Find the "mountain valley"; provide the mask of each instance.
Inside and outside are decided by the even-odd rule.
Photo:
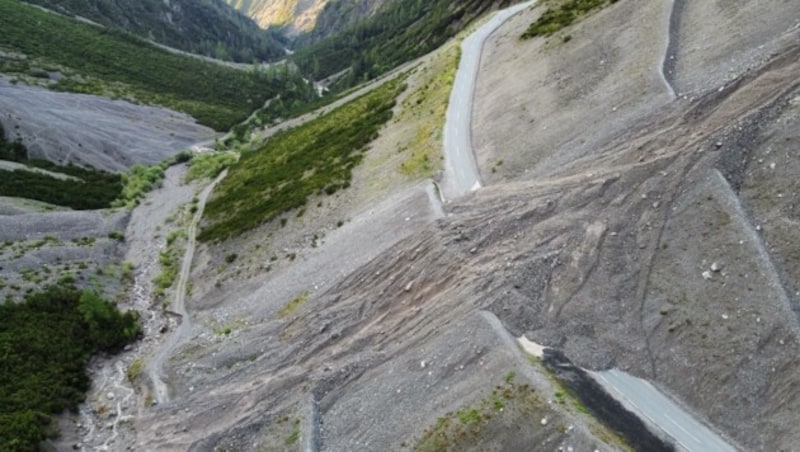
[[[54,450],[331,451],[414,450],[689,450],[795,450],[800,442],[795,413],[800,409],[800,234],[798,211],[800,95],[800,5],[780,0],[714,2],[541,0],[537,2],[227,1],[263,26],[283,26],[282,35],[241,24],[255,40],[225,43],[232,50],[276,41],[281,54],[265,52],[258,62],[287,57],[274,65],[238,65],[166,51],[105,20],[63,1],[62,10],[103,24],[90,24],[11,0],[0,0],[5,36],[0,36],[0,173],[23,181],[0,193],[0,292],[9,307],[53,284],[95,294],[138,319],[138,340],[117,344],[87,362],[91,386],[77,409],[52,414],[61,432],[41,443]],[[34,446],[0,432],[0,447],[36,451]],[[101,186],[98,204],[75,204],[92,193],[85,184]],[[157,39],[159,43],[217,58],[215,54]],[[117,17],[140,18],[139,12],[123,8]],[[19,394],[0,391],[0,400],[20,400]],[[32,37],[37,21],[52,26]],[[222,4],[227,22],[240,16]]]

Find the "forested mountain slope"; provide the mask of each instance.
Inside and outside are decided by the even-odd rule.
[[[303,72],[319,79],[347,70],[351,72],[339,82],[345,86],[372,78],[405,62],[434,50],[480,15],[495,7],[514,3],[509,0],[497,0],[493,1],[471,0],[447,1],[443,0],[425,1],[409,1],[395,0],[388,3],[373,15],[361,21],[348,25],[319,41],[301,48],[296,53],[294,59]],[[344,8],[345,1],[329,5],[320,17],[320,24],[336,21],[336,8]],[[322,31],[315,30],[310,36],[300,39],[300,45],[305,40],[314,40],[314,34]]]
[[[255,61],[269,61],[278,59],[285,54],[282,44],[276,40],[274,35],[259,29],[255,23],[220,0],[139,0],[135,1],[115,0],[30,0],[30,3],[37,4],[64,14],[83,17],[106,26],[118,27],[162,44],[190,52],[225,60],[248,63]]]
[[[102,28],[46,12],[17,1],[0,0],[0,48],[12,52],[0,55],[0,72],[20,74],[21,78],[38,80],[53,89],[74,92],[97,94],[160,105],[191,114],[201,123],[223,131],[241,121],[267,100],[278,94],[289,78],[295,77],[284,66],[266,70],[239,70],[168,52],[123,31]]]

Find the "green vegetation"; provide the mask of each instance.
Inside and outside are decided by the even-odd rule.
[[[84,169],[86,176],[79,181],[71,180],[64,180],[43,174],[25,170],[18,170],[10,171],[0,170],[0,196],[23,197],[61,206],[69,207],[78,210],[84,210],[99,209],[109,207],[119,194],[121,187],[119,176],[95,170]]]
[[[5,135],[5,131],[1,123],[0,125],[0,160],[5,160],[17,162],[25,162],[28,158],[27,149],[22,142],[18,139],[11,142],[7,141]]]
[[[319,97],[312,83],[286,77],[286,82],[280,94],[266,105],[259,109],[246,121],[236,125],[231,130],[233,134],[233,139],[243,142],[247,141],[252,131],[259,127],[272,124],[281,119],[293,118],[312,111],[337,100],[338,96],[331,95]],[[230,141],[224,144],[231,146]]]
[[[406,157],[400,166],[400,173],[414,177],[430,177],[440,166],[442,159],[443,137],[442,133],[444,126],[449,99],[460,58],[460,48],[457,42],[446,47],[431,61],[430,65],[418,70],[423,71],[418,78],[420,87],[405,98],[398,122],[413,126],[414,133],[399,144]]]
[[[292,58],[304,73],[312,75],[317,80],[346,70],[350,72],[336,82],[338,86],[348,87],[375,77],[405,62],[428,53],[437,48],[465,27],[474,19],[489,10],[495,3],[478,0],[463,0],[455,2],[443,0],[409,2],[403,1],[390,2],[373,16],[347,27],[320,41],[298,50]],[[336,2],[330,4],[324,14],[335,14]],[[499,1],[500,6],[510,1]],[[308,39],[316,39],[313,33]]]
[[[544,14],[526,30],[522,36],[523,40],[539,36],[550,36],[559,31],[569,26],[588,13],[596,9],[615,3],[618,0],[568,0],[564,1],[549,2],[554,3]],[[569,35],[562,38],[562,42],[567,42],[573,38]]]
[[[331,195],[341,189],[349,187],[352,169],[361,162],[365,148],[378,134],[379,129],[391,118],[396,98],[406,85],[397,79],[327,114],[289,131],[275,135],[256,151],[244,153],[238,162],[229,169],[228,176],[219,184],[216,195],[207,203],[206,212],[208,223],[199,235],[200,240],[219,240],[234,236],[272,220],[287,211],[305,206],[309,197],[319,194]]]
[[[70,15],[77,15],[107,26],[121,28],[148,39],[189,52],[221,59],[248,63],[275,60],[286,55],[276,35],[259,29],[255,23],[223,6],[221,2],[205,0],[174,0],[167,2],[159,0],[115,1],[93,0],[30,0],[30,2]]]
[[[464,407],[454,412],[450,412],[439,418],[435,424],[424,431],[421,437],[414,446],[412,450],[428,452],[473,449],[478,445],[493,444],[497,450],[503,449],[503,441],[508,432],[507,426],[529,422],[535,417],[549,414],[550,408],[528,384],[514,384],[514,372],[509,372],[504,379],[505,384],[496,386],[490,395],[474,405]]]
[[[173,230],[166,236],[166,249],[159,252],[159,263],[161,267],[161,272],[155,277],[153,281],[155,285],[154,290],[154,297],[158,298],[163,296],[166,290],[172,286],[179,273],[180,258],[179,258],[176,241],[180,238],[186,238],[186,232],[183,230]]]
[[[121,176],[90,168],[84,168],[71,165],[67,166],[60,166],[44,160],[28,159],[26,147],[19,141],[7,142],[4,137],[4,131],[0,125],[0,160],[12,161],[36,168],[71,176],[70,178],[59,178],[33,170],[22,169],[10,171],[0,169],[0,196],[6,196],[26,198],[80,210],[99,209],[109,207],[122,191]]]
[[[209,178],[214,178],[226,168],[235,163],[238,159],[238,155],[233,152],[210,152],[195,155],[189,163],[189,169],[185,177],[185,182],[190,182],[198,179]]]
[[[180,163],[191,161],[193,157],[191,153],[187,151],[181,151],[173,157],[169,158],[154,166],[134,165],[130,168],[128,173],[122,175],[122,181],[124,185],[119,196],[112,204],[113,207],[123,207],[132,208],[137,205],[141,198],[150,191],[161,186],[166,170],[171,166]]]
[[[13,0],[0,0],[0,47],[21,53],[54,66],[61,66],[66,77],[51,86],[55,89],[123,97],[165,106],[189,113],[202,123],[219,130],[224,130],[245,119],[268,99],[275,97],[287,83],[287,77],[300,80],[300,76],[290,71],[271,69],[240,70],[202,61],[192,57],[177,55],[158,48],[142,39],[115,29],[102,29],[85,23],[48,13],[29,5]]]
[[[303,292],[291,300],[284,306],[280,310],[278,313],[280,317],[284,319],[288,317],[292,314],[301,306],[308,300],[310,295],[308,291]]]
[[[144,363],[140,357],[131,362],[126,374],[129,381],[133,383],[136,379],[140,376],[144,366]]]
[[[94,292],[81,292],[71,286],[52,286],[38,293],[26,296],[25,301],[20,303],[8,302],[0,306],[0,352],[3,358],[0,368],[0,450],[17,451],[38,451],[41,441],[57,433],[50,416],[66,409],[76,410],[90,384],[85,368],[90,357],[97,352],[115,352],[139,336],[140,328],[136,313],[120,313],[114,305],[102,299]]]
[[[285,445],[290,446],[294,444],[299,440],[300,434],[300,426],[301,420],[296,418],[293,425],[293,429],[292,431],[285,441]]]

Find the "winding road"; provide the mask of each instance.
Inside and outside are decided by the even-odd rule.
[[[666,33],[666,43],[662,63],[659,69],[661,78],[671,98],[674,99],[677,97],[674,82],[677,61],[678,39],[678,35],[683,7],[683,0],[667,0],[670,5],[670,10],[667,16]]]
[[[608,392],[639,417],[655,426],[673,439],[677,444],[680,450],[703,452],[735,452],[736,450],[719,436],[694,418],[648,382],[616,369],[607,371],[590,373]]]
[[[169,401],[169,389],[163,378],[163,370],[165,361],[169,359],[173,351],[184,342],[191,329],[191,323],[185,305],[185,296],[196,244],[197,228],[202,216],[207,199],[214,188],[227,174],[226,169],[211,183],[202,191],[198,199],[198,207],[187,231],[187,243],[178,280],[175,287],[175,296],[170,309],[182,317],[178,327],[155,352],[147,367],[147,373],[153,384],[154,398],[159,404]]]
[[[444,198],[450,200],[463,196],[481,187],[480,175],[472,146],[471,122],[472,118],[473,100],[483,47],[486,40],[490,35],[509,19],[526,8],[536,4],[535,0],[519,4],[497,12],[492,18],[464,40],[461,47],[462,53],[449,102],[444,130],[444,139],[445,168],[442,189]]]
[[[445,171],[442,186],[443,197],[449,200],[463,196],[482,187],[480,175],[472,145],[471,122],[475,89],[483,47],[489,36],[514,15],[535,4],[535,0],[517,5],[498,12],[493,18],[464,40],[462,44],[462,53],[447,112],[444,134]],[[639,379],[617,369],[607,371],[590,373],[609,393],[641,418],[674,440],[682,450],[704,452],[726,452],[737,450],[646,381]],[[675,100],[674,77],[677,49],[677,35],[682,7],[682,0],[667,0],[671,4],[666,19],[666,38],[663,57],[658,71],[670,97]]]

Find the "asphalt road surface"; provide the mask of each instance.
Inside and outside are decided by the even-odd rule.
[[[674,440],[678,449],[693,452],[735,452],[736,449],[668,398],[648,382],[616,369],[607,371],[590,373],[609,393],[644,420],[656,426]]]
[[[442,186],[443,194],[446,199],[455,199],[481,187],[480,176],[472,146],[471,126],[473,99],[483,46],[488,37],[507,20],[524,9],[534,4],[536,1],[529,1],[497,12],[489,21],[464,40],[462,44],[462,53],[447,112],[444,132],[445,174]]]

